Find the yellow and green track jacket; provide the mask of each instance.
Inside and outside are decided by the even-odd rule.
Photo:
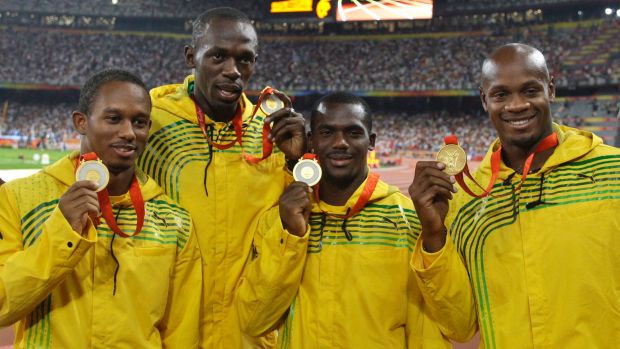
[[[274,347],[275,335],[256,340],[243,336],[238,326],[237,313],[233,308],[234,296],[238,282],[251,251],[253,237],[260,214],[277,204],[278,198],[292,178],[285,170],[284,155],[274,146],[272,155],[256,165],[248,163],[241,154],[241,148],[238,144],[226,150],[210,148],[199,127],[194,103],[187,93],[194,76],[188,76],[183,84],[163,86],[150,91],[153,102],[151,134],[144,154],[138,162],[139,166],[160,184],[166,193],[192,214],[203,259],[203,275],[204,293],[201,332],[201,348]],[[261,112],[249,123],[253,107],[247,97],[243,96],[244,122],[243,149],[255,157],[262,154],[262,132],[264,116]],[[214,122],[206,115],[207,131],[215,142],[225,144],[233,140],[235,136],[231,123]]]
[[[194,237],[190,215],[165,196],[154,182],[143,175],[138,176],[145,205],[145,220],[143,229],[137,236],[126,238],[114,236],[103,218],[96,230],[92,225],[84,237],[73,230],[58,208],[59,197],[74,183],[75,160],[77,152],[62,159],[32,176],[7,183],[0,188],[0,326],[6,326],[15,323],[15,348],[60,348],[64,349],[105,348],[196,348],[198,343],[198,325],[201,286],[200,254]],[[119,226],[126,234],[134,234],[136,216],[128,194],[111,198]]]
[[[520,191],[514,192],[522,177],[503,164],[491,195],[483,199],[473,198],[461,191],[454,198],[447,222],[451,235],[468,268],[477,302],[483,348],[563,348],[616,348],[620,342],[620,150],[603,144],[601,139],[591,133],[554,125],[561,142],[539,172],[528,175]],[[497,140],[473,176],[485,188],[491,177],[490,152],[498,146]]]
[[[343,220],[323,213],[343,215],[357,200],[365,183],[361,185],[344,206],[332,206],[322,202],[313,204],[308,231],[304,237],[296,237],[283,229],[277,207],[267,212],[261,220],[255,244],[255,254],[240,285],[238,307],[241,324],[246,332],[256,335],[278,327],[278,348],[453,348],[447,338],[464,341],[472,337],[476,329],[475,306],[465,267],[453,245],[448,243],[430,267],[416,275],[410,266],[420,228],[411,200],[400,193],[398,189],[380,181],[364,210],[346,221],[346,226],[353,238],[348,241],[343,230]],[[435,273],[435,264],[441,271],[449,269],[449,273]],[[425,302],[428,297],[432,305]]]

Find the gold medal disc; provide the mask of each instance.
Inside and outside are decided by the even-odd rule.
[[[280,98],[273,94],[269,94],[269,95],[265,97],[261,103],[260,109],[267,115],[269,115],[283,108],[284,108],[285,104],[284,103]]]
[[[293,171],[293,176],[296,181],[300,181],[305,183],[309,186],[313,186],[317,184],[320,180],[322,175],[322,170],[320,166],[316,160],[308,159],[302,159],[294,166]]]
[[[101,161],[93,160],[81,162],[75,173],[76,181],[89,180],[95,182],[97,185],[96,193],[106,188],[109,181],[109,172],[107,168]]]
[[[444,172],[449,175],[455,175],[461,173],[464,169],[467,162],[467,155],[463,148],[458,145],[454,144],[447,144],[442,147],[437,154],[436,159],[437,161],[445,164]]]

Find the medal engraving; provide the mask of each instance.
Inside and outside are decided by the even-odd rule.
[[[303,159],[298,162],[293,169],[293,176],[296,181],[300,181],[305,183],[309,186],[313,186],[317,184],[320,180],[322,175],[322,171],[320,166],[316,160],[307,159]]]
[[[92,160],[87,161],[82,161],[76,171],[76,181],[90,180],[96,183],[97,187],[96,192],[98,192],[106,188],[109,180],[109,172],[106,166],[100,161]]]
[[[261,110],[267,115],[269,115],[283,108],[284,108],[285,104],[284,103],[280,98],[273,94],[270,94],[264,98],[260,106]]]
[[[465,167],[467,160],[467,156],[464,150],[459,146],[455,144],[447,144],[441,148],[437,154],[436,159],[437,161],[445,164],[444,172],[449,175],[455,175],[461,173]]]

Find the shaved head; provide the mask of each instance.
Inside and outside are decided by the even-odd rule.
[[[490,80],[493,80],[499,71],[499,67],[511,63],[517,62],[524,66],[529,71],[533,72],[547,82],[551,80],[544,55],[537,49],[528,45],[517,43],[511,43],[500,47],[494,50],[485,60],[482,66],[481,81],[481,86],[485,86]]]

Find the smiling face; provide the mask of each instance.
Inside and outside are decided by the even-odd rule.
[[[311,147],[319,159],[323,172],[323,179],[332,183],[349,184],[355,182],[361,182],[366,177],[367,169],[367,151],[374,149],[376,134],[370,134],[365,121],[366,114],[363,107],[357,104],[330,102],[323,102],[317,108],[312,123],[312,128],[310,136]]]
[[[79,133],[83,135],[81,146],[81,153],[95,152],[112,173],[117,174],[133,168],[136,159],[143,151],[145,147],[151,122],[150,117],[151,101],[147,91],[142,87],[130,82],[118,81],[112,81],[100,86],[86,116],[80,112],[73,112],[74,126]]]
[[[480,91],[483,107],[488,113],[497,131],[503,146],[508,148],[515,147],[520,149],[524,152],[531,152],[542,139],[553,132],[550,108],[550,103],[555,99],[555,87],[553,80],[549,78],[544,57],[538,51],[530,52],[506,49],[506,52],[500,52],[486,61],[483,67],[482,80]]]
[[[189,67],[195,69],[195,79],[194,94],[197,99],[205,102],[210,110],[206,110],[210,115],[225,114],[235,111],[242,93],[246,88],[249,80],[254,71],[257,54],[257,35],[251,24],[229,19],[214,19],[206,26],[204,34],[197,39],[194,47],[186,47],[186,62]]]

